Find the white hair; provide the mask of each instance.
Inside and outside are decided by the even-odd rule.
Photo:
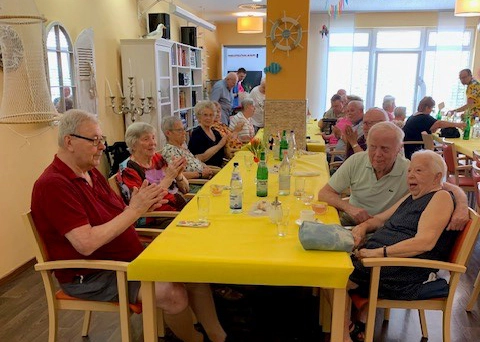
[[[442,180],[446,177],[447,170],[447,166],[443,158],[438,154],[433,151],[429,150],[421,150],[414,152],[411,157],[412,162],[414,158],[418,156],[424,156],[429,158],[430,160],[427,164],[430,168],[430,170],[434,173],[441,173],[442,177],[441,178],[441,182],[442,184]]]

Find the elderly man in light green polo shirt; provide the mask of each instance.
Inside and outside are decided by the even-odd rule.
[[[339,210],[342,225],[355,225],[365,221],[373,215],[380,213],[389,208],[408,192],[408,188],[406,180],[410,162],[399,153],[402,147],[403,131],[391,122],[380,122],[370,128],[367,140],[367,151],[354,154],[346,160],[329,181],[319,192],[318,196],[319,200],[328,202],[328,204],[335,207]],[[448,183],[443,183],[444,189],[453,193],[457,202],[457,206],[447,229],[458,230],[462,229],[468,220],[468,207],[466,194],[458,187]],[[342,200],[339,195],[350,187],[350,200]]]

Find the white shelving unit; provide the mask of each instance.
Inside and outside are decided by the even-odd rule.
[[[150,113],[137,117],[137,121],[150,122],[156,129],[160,148],[165,142],[165,138],[161,130],[162,117],[169,115],[175,115],[181,119],[186,129],[190,130],[198,124],[193,111],[193,108],[197,102],[203,99],[202,62],[202,49],[164,39],[126,39],[121,41],[121,58],[124,96],[128,97],[128,76],[135,76],[134,93],[137,97],[136,102],[138,106],[142,78],[144,84],[145,96],[153,96],[155,108]],[[126,116],[125,121],[126,127],[131,124],[130,116]]]
[[[155,108],[148,114],[136,117],[136,121],[143,121],[152,124],[157,130],[157,138],[159,143],[159,147],[163,146],[165,142],[165,138],[161,130],[161,125],[162,117],[173,115],[173,102],[171,56],[172,46],[174,42],[164,39],[127,39],[121,41],[121,60],[122,66],[123,88],[124,95],[128,98],[128,86],[129,82],[128,77],[133,75],[135,77],[134,88],[134,93],[136,96],[136,105],[139,105],[139,97],[141,90],[141,82],[143,78],[145,96],[152,96]],[[131,124],[131,117],[126,115],[125,120],[126,128]]]
[[[184,126],[187,130],[193,129],[198,123],[194,114],[193,108],[197,102],[203,99],[203,92],[202,49],[175,42],[172,46],[171,56],[172,60],[173,104],[173,113],[182,119]]]

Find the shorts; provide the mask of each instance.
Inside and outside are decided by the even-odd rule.
[[[90,300],[110,302],[119,302],[117,283],[116,271],[100,271],[82,276],[77,276],[72,283],[61,283],[60,286],[64,292],[70,296],[81,299]],[[128,281],[128,293],[129,303],[136,303],[141,284],[137,281]]]

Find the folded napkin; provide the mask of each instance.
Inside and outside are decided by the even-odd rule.
[[[299,239],[302,245],[305,250],[315,250],[338,251],[352,252],[354,245],[354,240],[351,232],[340,225],[336,224],[325,224],[317,222],[308,221],[304,221],[300,227],[299,232]]]

